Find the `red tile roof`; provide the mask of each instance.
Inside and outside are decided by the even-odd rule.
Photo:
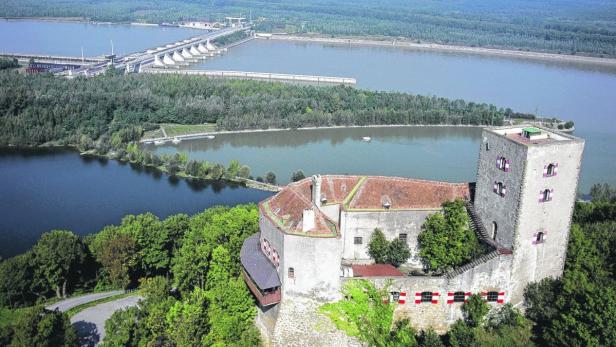
[[[372,264],[370,265],[352,265],[353,277],[370,277],[390,276],[402,277],[406,275],[393,266],[389,264]]]
[[[337,226],[322,213],[317,207],[312,204],[310,193],[311,180],[307,179],[294,183],[288,185],[278,193],[269,199],[262,202],[260,205],[261,212],[282,230],[288,233],[303,233],[303,213],[305,209],[312,209],[315,213],[315,227],[306,232],[311,235],[336,236],[338,231]]]
[[[468,183],[451,183],[381,176],[371,176],[365,177],[359,176],[327,175],[322,177],[321,186],[321,194],[325,204],[345,204],[342,208],[350,211],[355,210],[387,210],[384,206],[385,201],[389,204],[388,209],[439,209],[443,202],[454,200],[458,198],[468,199],[470,195]],[[303,210],[312,209],[315,213],[315,227],[304,234],[318,236],[338,236],[339,227],[313,204],[311,194],[312,178],[308,178],[289,184],[274,196],[264,201],[260,205],[261,212],[285,233],[303,233]]]
[[[469,186],[467,183],[450,183],[400,178],[384,177],[379,176],[375,177],[368,177],[359,188],[349,203],[349,209],[383,209],[385,202],[389,204],[389,209],[439,209],[444,202],[454,200],[458,198],[468,199],[470,195]]]

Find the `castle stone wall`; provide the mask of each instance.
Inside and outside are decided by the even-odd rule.
[[[344,242],[343,259],[353,261],[371,263],[372,261],[368,253],[368,245],[373,232],[377,227],[381,229],[388,240],[392,240],[398,237],[400,233],[407,233],[407,243],[411,252],[411,256],[408,261],[411,266],[422,267],[421,261],[418,255],[418,247],[417,238],[421,230],[421,226],[425,220],[429,215],[440,211],[440,208],[435,210],[375,211],[368,212],[358,211],[342,211],[341,218],[341,225],[342,235]],[[354,244],[354,237],[362,237],[362,244]]]
[[[491,238],[492,237],[493,223],[496,222],[497,228],[496,241],[506,247],[511,247],[513,244],[518,211],[527,154],[527,148],[516,144],[500,135],[484,130],[479,155],[478,170],[474,206]],[[496,165],[497,158],[503,156],[511,163],[509,172],[501,171]],[[505,196],[501,196],[493,191],[495,181],[504,183],[506,190]]]
[[[281,279],[283,286],[283,296],[305,296],[313,298],[320,298],[326,301],[339,298],[340,294],[342,239],[334,237],[310,237],[285,234],[284,239],[285,256]],[[289,278],[289,270],[292,266],[294,274],[293,278]]]

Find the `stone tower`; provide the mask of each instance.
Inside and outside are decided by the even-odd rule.
[[[474,205],[488,233],[499,245],[512,251],[511,285],[508,295],[513,305],[522,303],[524,289],[528,283],[538,281],[547,277],[558,277],[562,275],[567,248],[572,213],[576,197],[578,180],[581,163],[584,141],[575,137],[536,127],[512,126],[483,130],[478,166],[477,182]]]

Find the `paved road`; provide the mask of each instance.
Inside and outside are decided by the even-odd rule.
[[[70,319],[72,324],[76,329],[80,340],[80,346],[85,347],[95,346],[102,341],[105,335],[104,325],[106,320],[110,318],[113,313],[118,310],[137,305],[138,301],[143,298],[139,296],[131,296],[100,304],[86,309],[78,313]]]
[[[58,309],[62,312],[65,312],[77,306],[100,299],[124,293],[124,291],[120,290],[112,291],[97,293],[89,294],[81,296],[71,298],[60,301],[52,305],[45,307],[49,310],[53,310]]]

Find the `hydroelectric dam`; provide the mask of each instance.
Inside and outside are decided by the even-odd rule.
[[[228,48],[244,43],[254,38],[251,29],[251,25],[240,24],[208,32],[202,35],[138,52],[120,56],[116,56],[113,51],[108,55],[93,57],[74,57],[13,53],[0,53],[0,56],[15,58],[22,64],[28,64],[27,72],[31,73],[42,72],[50,72],[60,76],[71,78],[80,76],[89,77],[100,75],[111,69],[122,71],[126,73],[172,74],[177,74],[197,76],[204,76],[209,78],[246,79],[319,85],[340,85],[355,86],[357,81],[353,78],[347,77],[313,76],[289,74],[283,74],[271,72],[229,71],[195,70],[186,69],[192,64],[208,59],[226,52]],[[217,39],[234,34],[240,32],[248,33],[248,37],[224,47],[218,47],[213,43]]]

